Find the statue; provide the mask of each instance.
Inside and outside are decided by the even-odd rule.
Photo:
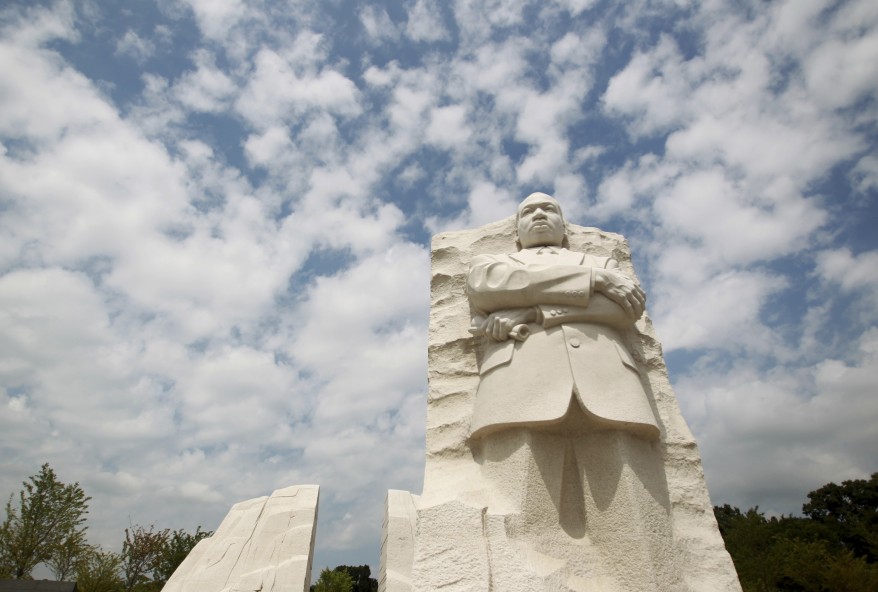
[[[621,271],[616,260],[565,249],[566,228],[559,203],[547,194],[534,193],[520,203],[516,218],[519,252],[503,255],[478,254],[471,262],[466,289],[473,315],[471,332],[485,337],[471,427],[471,441],[485,479],[494,486],[494,504],[515,516],[511,536],[536,548],[591,547],[593,557],[589,562],[615,565],[604,574],[618,590],[679,590],[678,573],[672,569],[670,507],[661,460],[653,445],[661,434],[640,374],[622,336],[643,314],[646,296],[639,286]],[[572,540],[564,542],[558,527]]]
[[[519,205],[517,222],[520,251],[510,255],[479,255],[472,261],[466,290],[474,312],[472,333],[486,336],[489,340],[480,368],[480,380],[472,421],[472,437],[479,437],[507,426],[524,425],[547,430],[570,415],[581,414],[596,426],[616,427],[655,441],[659,436],[659,430],[636,366],[619,333],[640,318],[645,308],[645,294],[639,286],[619,271],[615,259],[574,252],[563,247],[566,231],[559,203],[547,194],[533,193]]]
[[[390,490],[386,501],[379,589],[383,592],[428,592],[447,590],[523,592],[684,592],[705,591],[740,592],[740,586],[716,526],[695,442],[679,411],[654,332],[645,311],[646,296],[636,281],[624,238],[595,229],[566,225],[559,202],[544,193],[533,193],[522,202],[515,217],[472,230],[443,233],[433,238],[426,466],[422,495]]]

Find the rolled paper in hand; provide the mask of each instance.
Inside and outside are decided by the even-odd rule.
[[[528,338],[530,334],[530,330],[527,324],[522,323],[514,326],[507,335],[507,339],[511,338],[517,341],[522,342]],[[476,326],[472,326],[468,329],[471,334],[478,336],[486,335],[485,331],[480,327]]]

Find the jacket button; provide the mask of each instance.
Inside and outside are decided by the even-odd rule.
[[[581,344],[580,340],[576,338],[572,338],[569,342],[572,347],[577,348],[581,345]]]

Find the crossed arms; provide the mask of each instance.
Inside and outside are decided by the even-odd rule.
[[[618,270],[618,262],[609,258],[604,268],[565,264],[552,265],[519,263],[505,256],[480,255],[473,259],[467,283],[467,294],[476,312],[473,318],[473,329],[499,342],[515,336],[516,329],[528,323],[538,323],[547,328],[563,323],[578,322],[592,322],[622,327],[630,325],[643,314],[645,303],[645,294],[637,284]]]

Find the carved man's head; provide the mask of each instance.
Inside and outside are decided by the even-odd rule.
[[[518,238],[521,248],[545,246],[562,246],[566,232],[565,225],[560,205],[555,199],[544,193],[537,192],[530,195],[519,204],[517,219]]]

